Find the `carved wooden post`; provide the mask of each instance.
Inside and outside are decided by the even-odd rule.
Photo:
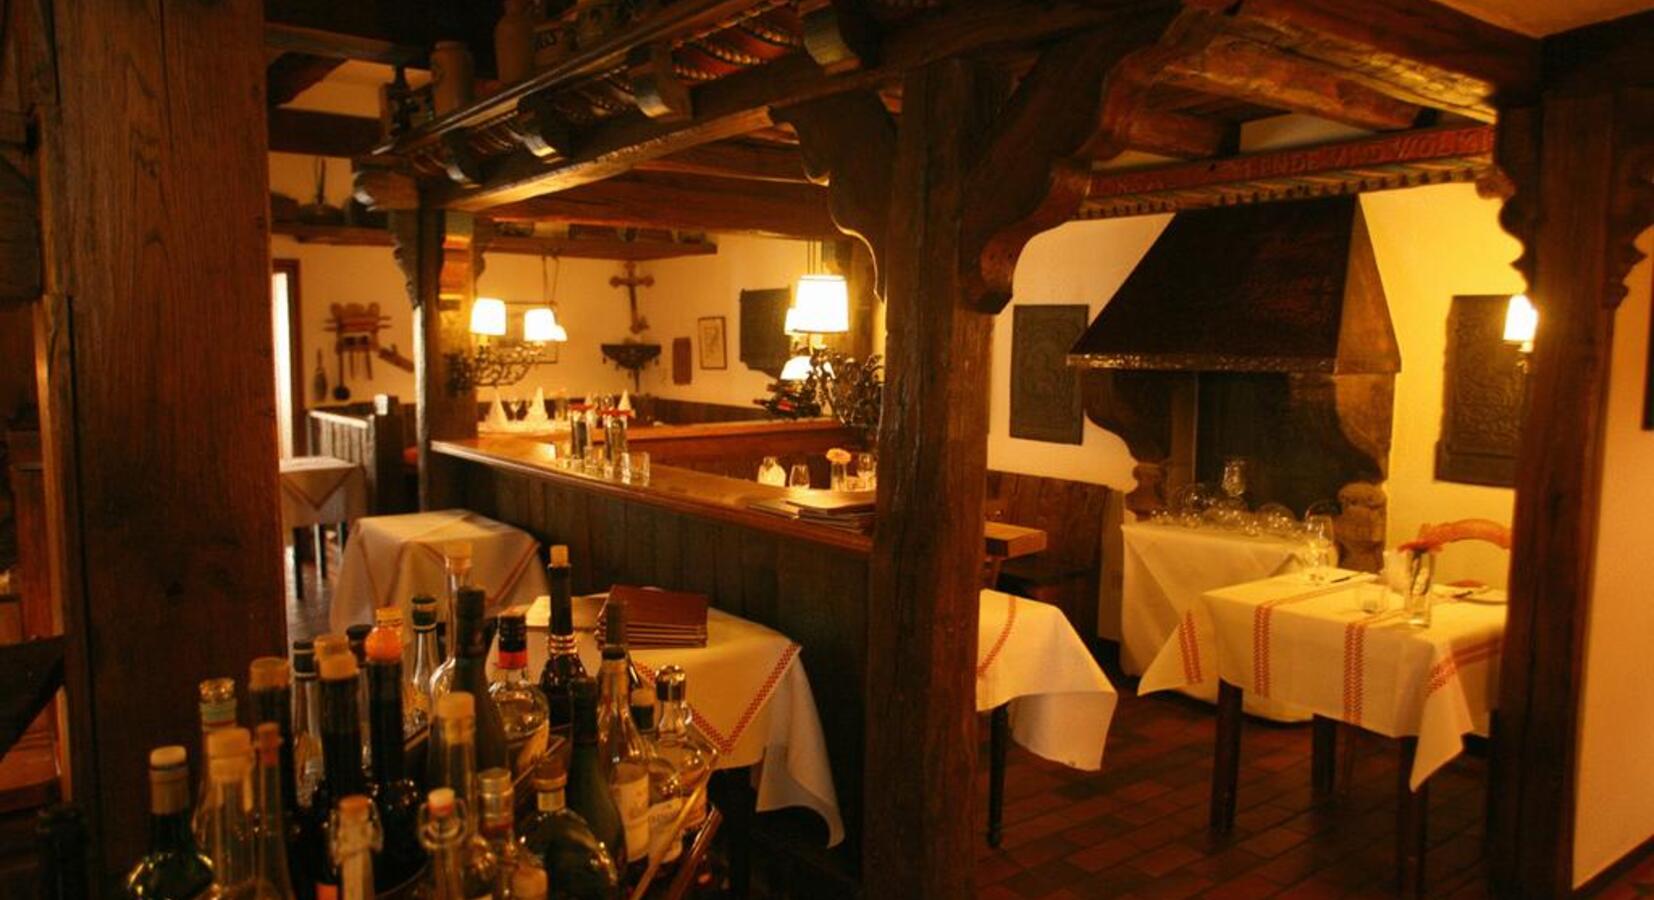
[[[907,75],[891,202],[890,251],[883,263],[889,272],[888,380],[879,446],[879,522],[872,559],[868,713],[864,881],[890,897],[949,898],[973,896],[974,828],[959,795],[971,785],[976,752],[975,654],[985,486],[990,315],[966,308],[958,233],[964,186],[1004,82],[973,63],[948,59]]]

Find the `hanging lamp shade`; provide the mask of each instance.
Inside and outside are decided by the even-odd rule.
[[[470,330],[472,334],[488,336],[504,336],[507,331],[507,309],[503,300],[495,298],[479,298],[474,301],[470,321]]]
[[[784,328],[788,334],[824,334],[845,333],[849,331],[848,296],[847,283],[843,276],[830,274],[808,274],[800,277],[796,285],[793,305],[787,312]]]
[[[548,307],[531,309],[524,314],[523,332],[525,341],[534,342],[562,342],[567,340],[566,330],[558,323],[554,311]]]

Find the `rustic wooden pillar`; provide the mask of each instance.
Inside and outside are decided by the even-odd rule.
[[[253,656],[282,652],[285,639],[273,384],[262,4],[254,0],[113,4],[59,0],[43,4],[51,29],[36,21],[32,37],[54,48],[38,110],[46,288],[36,319],[52,574],[66,623],[71,791],[99,837],[97,885],[131,864],[146,843],[145,753],[157,744],[182,743],[201,765],[196,683],[211,676],[244,676]]]
[[[1631,242],[1654,218],[1654,87],[1630,88],[1609,83],[1596,90],[1553,91],[1534,107],[1501,112],[1498,160],[1516,186],[1501,218],[1527,249],[1519,263],[1542,318],[1531,363],[1529,407],[1518,460],[1509,585],[1510,600],[1492,757],[1489,826],[1493,882],[1501,897],[1564,897],[1571,892],[1580,693],[1585,633],[1593,583],[1614,311],[1624,294],[1623,279],[1638,256]]]
[[[871,571],[864,881],[884,897],[967,898],[974,894],[975,830],[967,799],[976,757],[975,657],[986,467],[988,371],[992,317],[966,307],[959,235],[963,185],[1006,85],[1002,77],[964,60],[948,60],[911,72],[906,78],[893,185],[889,253],[881,262],[889,271],[888,378],[879,448],[879,516]]]

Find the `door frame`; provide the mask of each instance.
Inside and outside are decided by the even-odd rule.
[[[292,402],[292,421],[287,424],[292,430],[292,446],[295,455],[303,455],[308,452],[307,408],[305,388],[304,347],[302,325],[302,293],[300,287],[300,261],[295,258],[272,258],[271,273],[281,272],[287,276],[288,298],[287,302],[290,356],[290,387]]]

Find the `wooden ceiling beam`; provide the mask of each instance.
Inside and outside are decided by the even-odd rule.
[[[1239,129],[1236,124],[1165,110],[1141,110],[1130,119],[1126,127],[1125,144],[1131,149],[1165,156],[1194,159],[1230,154],[1238,149]]]
[[[427,51],[423,47],[399,43],[379,37],[343,33],[267,19],[264,30],[265,47],[285,53],[298,53],[341,60],[361,60],[395,66],[423,64],[427,57]]]
[[[811,185],[765,183],[661,173],[633,173],[496,207],[489,215],[501,220],[529,220],[759,234],[802,239],[818,239],[840,237],[830,214],[827,189]]]
[[[1541,71],[1540,41],[1497,27],[1431,0],[1243,0],[1232,19],[1235,30],[1285,51],[1337,67],[1354,81],[1406,101],[1458,113],[1484,121],[1493,121],[1496,100],[1514,102],[1533,95]]]
[[[346,115],[285,108],[275,108],[268,111],[267,121],[270,151],[350,158],[367,152],[382,138],[379,120]]]
[[[810,182],[804,171],[803,159],[796,150],[768,144],[758,144],[727,141],[693,147],[672,155],[644,161],[636,166],[637,171],[666,172],[690,175],[700,175],[757,181],[804,184]]]
[[[1410,128],[1416,123],[1422,108],[1354,82],[1337,69],[1315,61],[1296,57],[1249,39],[1226,34],[1214,37],[1201,50],[1170,61],[1159,80],[1171,85],[1298,112],[1366,129],[1386,131]]]
[[[268,106],[277,107],[289,103],[305,90],[321,81],[346,61],[342,58],[318,56],[304,53],[284,52],[268,65],[266,77],[266,101]]]
[[[433,183],[429,198],[445,208],[475,211],[612,177],[645,161],[773,126],[769,108],[793,105],[848,91],[877,88],[908,70],[948,57],[994,47],[1033,44],[1085,29],[1111,26],[1141,13],[1141,6],[1070,0],[960,0],[942,12],[915,18],[911,24],[884,33],[877,65],[828,76],[807,55],[795,54],[697,87],[692,94],[695,116],[685,122],[654,121],[638,113],[620,115],[578,136],[576,153],[550,165],[526,150],[514,151],[496,162],[481,187]],[[410,150],[404,141],[383,151],[392,155]]]

